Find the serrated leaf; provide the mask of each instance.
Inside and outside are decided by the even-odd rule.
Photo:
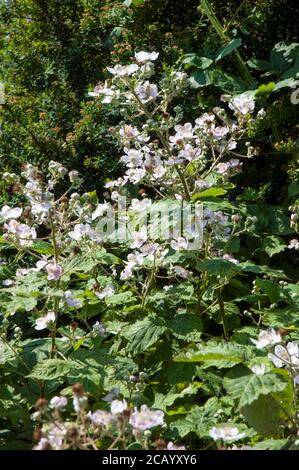
[[[211,259],[202,261],[196,264],[196,269],[201,272],[206,272],[211,275],[216,276],[220,275],[221,277],[230,276],[237,274],[240,270],[239,266],[227,260],[220,258],[215,258]]]
[[[183,389],[179,391],[179,387],[177,386],[171,388],[169,392],[165,395],[161,393],[155,393],[155,399],[152,408],[161,410],[166,412],[168,407],[172,405],[177,399],[196,394],[201,384],[194,383],[187,387],[183,387]]]
[[[197,434],[197,436],[201,438],[208,435],[209,431],[214,424],[216,424],[217,420],[216,414],[220,407],[217,398],[213,397],[208,400],[203,407],[196,406],[192,408],[191,412],[182,419],[177,420],[170,423],[170,429],[176,432],[180,438],[184,438],[189,434],[193,432]]]
[[[283,239],[277,236],[273,235],[271,236],[267,236],[263,241],[262,249],[271,257],[276,254],[280,253],[286,249],[286,244]]]
[[[172,331],[173,335],[178,338],[187,341],[199,341],[203,327],[201,319],[197,316],[193,314],[177,314],[173,320],[169,321],[168,326],[170,331]]]
[[[288,384],[284,377],[274,373],[269,373],[262,375],[254,374],[249,368],[239,365],[229,371],[226,375],[223,381],[223,385],[232,398],[238,402],[239,409],[245,407],[243,406],[249,405],[259,398],[260,395],[267,395],[273,392],[278,392],[283,390]]]
[[[53,380],[58,378],[63,377],[71,371],[77,365],[72,361],[65,361],[61,359],[47,359],[42,362],[38,363],[33,369],[32,371],[27,377],[39,380]]]
[[[197,351],[194,349],[174,358],[174,362],[185,362],[190,363],[203,362],[205,367],[210,367],[215,366],[218,368],[229,368],[237,364],[245,363],[249,360],[250,354],[250,350],[244,346],[239,345],[235,343],[231,343],[221,342],[223,343],[208,344],[205,346],[200,346]]]
[[[135,355],[140,353],[144,351],[157,342],[161,335],[168,329],[164,320],[154,316],[150,316],[146,318],[138,321],[126,328],[122,336],[128,340],[127,351],[128,351]]]

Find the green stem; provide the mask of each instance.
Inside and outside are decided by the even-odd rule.
[[[232,39],[226,34],[224,29],[213,11],[211,4],[208,0],[201,0],[201,5],[205,14],[208,18],[210,22],[223,42],[227,43]],[[238,66],[241,75],[245,82],[251,85],[255,82],[254,81],[246,64],[238,51],[234,51],[234,53]]]
[[[225,312],[224,301],[223,303],[222,293],[222,289],[220,288],[218,289],[217,290],[217,297],[221,315],[222,321],[223,326],[224,336],[226,340],[229,340],[229,329],[227,319]]]

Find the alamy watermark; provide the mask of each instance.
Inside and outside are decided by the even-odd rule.
[[[107,206],[96,225],[95,230],[102,240],[111,243],[128,243],[137,248],[147,240],[156,241],[160,243],[173,241],[182,245],[182,248],[189,250],[197,250],[202,247],[203,239],[203,208],[202,204],[180,200],[166,200],[142,205],[142,201],[137,207],[131,206],[126,209],[126,197],[121,197],[118,203],[118,209],[116,212],[111,206]]]

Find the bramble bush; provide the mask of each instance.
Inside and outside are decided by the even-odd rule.
[[[13,185],[18,194],[18,205],[4,204],[1,210],[3,262],[0,267],[2,286],[0,294],[2,312],[0,350],[1,384],[1,449],[32,448],[42,450],[87,449],[298,449],[298,385],[299,381],[298,322],[299,289],[296,278],[296,268],[279,263],[285,253],[298,253],[298,185],[295,179],[289,185],[290,207],[264,205],[263,196],[245,187],[243,195],[237,185],[244,168],[262,157],[262,149],[251,142],[252,130],[268,122],[268,107],[258,86],[242,93],[222,93],[218,105],[186,119],[185,106],[193,81],[179,66],[165,69],[158,81],[154,66],[159,60],[159,52],[135,52],[134,62],[108,67],[109,77],[88,94],[104,108],[117,108],[121,120],[108,128],[110,139],[123,149],[121,159],[123,171],[116,179],[107,180],[101,197],[95,192],[82,192],[80,188],[84,182],[79,172],[51,159],[45,171],[30,163],[23,165],[20,175],[5,172],[2,177],[8,193]],[[146,216],[153,208],[170,210],[179,204],[183,211],[191,206],[194,210],[183,234],[178,220],[174,219],[168,239],[161,236],[161,218]],[[107,227],[112,219],[118,222],[110,232]]]

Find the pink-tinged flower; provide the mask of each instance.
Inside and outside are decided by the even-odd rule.
[[[9,287],[13,285],[15,282],[14,280],[10,279],[6,279],[2,281],[2,285],[5,287]]]
[[[99,336],[104,336],[106,334],[106,330],[105,326],[98,321],[93,325],[93,331]]]
[[[251,342],[258,348],[256,349],[262,349],[265,347],[271,346],[281,342],[281,338],[280,334],[276,332],[273,328],[269,328],[266,330],[261,331],[258,337],[258,341],[251,338]]]
[[[245,94],[243,94],[232,98],[232,99],[229,104],[229,108],[233,110],[236,114],[240,114],[245,115],[253,112],[255,107],[255,103],[253,98],[252,97]]]
[[[114,287],[111,285],[104,288],[105,289],[100,289],[96,291],[95,290],[95,295],[100,299],[105,299],[103,298],[109,297],[113,295],[115,291]]]
[[[132,278],[133,274],[133,271],[136,266],[136,264],[134,263],[128,262],[130,263],[126,263],[126,265],[123,271],[121,272],[120,277],[121,280],[126,280]]]
[[[182,445],[182,446],[174,444],[173,442],[169,442],[167,445],[166,450],[186,450],[186,447]]]
[[[111,403],[111,413],[114,415],[123,413],[128,407],[126,400],[113,400]]]
[[[90,420],[94,426],[100,426],[107,427],[114,420],[114,416],[110,413],[106,411],[98,410],[97,411],[88,413],[88,416]]]
[[[170,244],[173,249],[177,251],[186,250],[188,247],[188,241],[183,237],[179,237],[175,240],[172,240]]]
[[[135,58],[138,63],[144,63],[148,61],[154,61],[158,58],[159,54],[158,52],[153,52],[149,53],[144,51],[139,51],[141,52],[135,53]]]
[[[17,219],[21,216],[22,212],[22,209],[17,207],[18,208],[10,208],[10,206],[6,205],[5,204],[2,208],[0,213],[1,217],[5,220],[13,219]]]
[[[35,323],[36,326],[35,327],[36,330],[42,330],[48,328],[48,326],[55,322],[56,318],[56,316],[54,312],[50,311],[43,317],[37,319]]]
[[[120,160],[124,163],[125,163],[128,168],[136,168],[142,166],[143,162],[143,155],[139,150],[133,149],[128,149],[127,154],[122,156]]]
[[[224,254],[223,256],[223,260],[224,259],[231,262],[231,263],[235,264],[239,264],[239,261],[232,256],[228,254]]]
[[[50,263],[46,265],[46,270],[48,274],[47,280],[59,280],[61,277],[63,273],[62,267],[59,265],[54,263]]]
[[[5,234],[4,238],[9,238],[11,234],[21,246],[28,246],[33,243],[32,242],[37,236],[36,231],[33,227],[29,227],[29,226],[25,224],[21,224],[21,223],[14,219],[11,219],[8,224],[4,224],[4,228],[7,230],[7,234]]]
[[[292,239],[289,244],[288,247],[290,249],[292,249],[299,250],[299,241],[296,239]]]
[[[142,432],[148,429],[150,429],[156,426],[162,425],[164,422],[164,412],[160,410],[152,410],[145,405],[142,405],[139,412],[136,407],[129,420],[130,425],[137,431]]]
[[[107,67],[107,69],[111,74],[116,76],[121,77],[129,76],[135,73],[138,69],[139,68],[137,64],[121,65],[118,64],[112,68],[111,67]]]
[[[132,235],[133,241],[131,245],[129,246],[132,248],[139,248],[147,241],[148,237],[147,233],[147,229],[144,225],[144,227],[142,227],[140,231],[133,232]]]
[[[210,127],[215,125],[214,123],[215,119],[215,115],[213,114],[204,113],[204,114],[195,120],[195,122],[199,128],[205,128]]]
[[[184,268],[180,266],[174,266],[173,268],[176,274],[181,277],[185,279],[187,279],[192,273]]]
[[[82,306],[83,300],[81,299],[75,299],[72,292],[70,291],[66,291],[64,294],[64,298],[66,302],[66,304],[70,307],[79,308]]]
[[[54,396],[50,401],[50,407],[57,409],[62,409],[66,407],[68,402],[67,398],[63,396]]]
[[[146,102],[147,100],[156,98],[158,95],[158,89],[156,85],[152,84],[148,81],[146,81],[142,84],[138,85],[135,89],[135,91],[138,96],[142,102]]]
[[[285,366],[290,367],[299,367],[299,351],[298,344],[293,342],[289,342],[286,347],[279,345],[275,346],[274,354],[270,353],[268,355],[269,358],[273,363],[276,367],[280,368]]]
[[[216,427],[213,427],[209,432],[209,434],[215,441],[220,440],[227,442],[235,441],[241,439],[245,436],[245,433],[240,433],[237,427],[234,427],[228,423],[226,424],[222,424]]]

